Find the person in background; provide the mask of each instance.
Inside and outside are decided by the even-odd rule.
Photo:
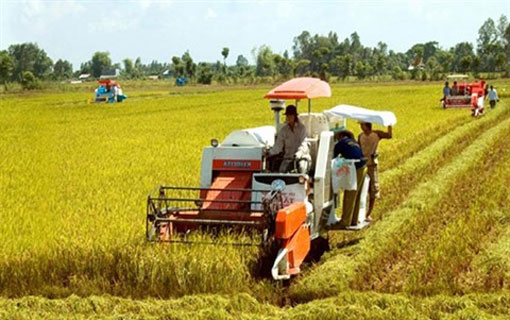
[[[449,96],[451,96],[451,90],[449,86],[449,82],[447,81],[446,80],[445,85],[443,88],[443,97],[440,101],[444,103],[446,103],[446,98]]]
[[[459,88],[456,81],[455,80],[451,89],[451,95],[455,96],[459,95],[460,91],[459,93]]]
[[[374,207],[375,202],[380,196],[380,190],[378,176],[378,163],[377,156],[378,158],[377,150],[378,144],[381,139],[391,139],[393,135],[392,132],[392,126],[388,126],[387,132],[376,130],[372,130],[372,124],[370,123],[361,122],[360,124],[362,131],[358,138],[358,141],[364,156],[367,160],[367,173],[370,177],[369,194],[369,204],[366,220],[371,221],[371,213]]]
[[[309,151],[308,144],[306,140],[307,134],[305,126],[299,121],[296,107],[293,105],[288,105],[285,112],[286,118],[286,122],[278,132],[275,143],[269,152],[268,159],[276,157],[283,153],[283,159],[279,167],[279,173],[285,173],[295,169],[302,173],[307,173],[309,168],[308,167],[311,159]],[[294,163],[296,159],[298,168],[294,168]]]
[[[493,108],[496,106],[496,102],[499,102],[499,98],[496,90],[491,84],[490,89],[488,92],[488,95],[489,99],[490,107]]]
[[[113,101],[115,102],[117,101],[118,89],[116,85],[112,85],[111,88],[111,92],[113,95]]]
[[[344,192],[342,210],[342,216],[338,224],[340,228],[345,228],[352,225],[356,225],[358,220],[359,208],[361,192],[366,174],[366,162],[361,149],[359,145],[354,138],[354,135],[348,129],[337,133],[335,137],[337,141],[334,147],[334,159],[340,155],[346,159],[358,160],[355,164],[357,179],[357,190],[345,190]]]

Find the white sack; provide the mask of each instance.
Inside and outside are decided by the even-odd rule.
[[[347,118],[354,119],[364,122],[374,123],[379,124],[385,126],[394,125],[398,122],[393,112],[389,111],[377,111],[359,107],[348,105],[343,104],[332,108],[328,110],[322,112],[327,115]]]
[[[331,161],[332,187],[334,193],[338,193],[340,189],[347,190],[357,190],[357,178],[356,169],[353,161],[342,158],[336,158]]]

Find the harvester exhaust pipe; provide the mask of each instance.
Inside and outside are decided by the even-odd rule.
[[[281,125],[280,122],[280,112],[284,109],[285,105],[285,100],[273,99],[271,100],[270,101],[270,106],[274,113],[275,128],[278,133],[279,130]]]

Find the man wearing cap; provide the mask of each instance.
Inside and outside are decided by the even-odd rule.
[[[372,221],[370,215],[373,209],[376,199],[380,197],[378,174],[378,165],[377,156],[378,158],[377,150],[378,144],[381,139],[392,139],[392,126],[388,126],[387,132],[376,130],[372,130],[372,124],[370,123],[361,122],[360,124],[362,131],[358,138],[358,141],[364,156],[367,160],[367,172],[370,178],[369,191],[369,205],[365,220]]]
[[[299,121],[296,107],[293,105],[288,105],[285,112],[286,122],[278,132],[275,143],[269,153],[269,158],[274,157],[283,153],[283,159],[279,167],[279,172],[284,173],[296,169],[301,173],[306,173],[311,159],[309,153],[308,143],[306,141],[307,134],[305,126]],[[298,168],[294,168],[294,161],[295,159],[299,160],[298,164]]]

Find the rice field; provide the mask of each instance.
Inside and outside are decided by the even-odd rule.
[[[255,275],[259,248],[224,245],[148,244],[145,240],[145,209],[147,193],[160,184],[198,186],[201,150],[213,138],[223,139],[231,130],[270,124],[273,116],[263,96],[271,87],[201,88],[172,88],[149,91],[123,86],[130,99],[119,105],[99,105],[86,103],[91,94],[84,90],[0,96],[0,221],[0,319],[65,318],[72,314],[75,319],[291,319],[465,319],[470,318],[505,319],[509,313],[510,297],[510,187],[510,108],[507,91],[499,90],[502,101],[481,119],[472,119],[467,110],[443,110],[439,108],[440,84],[336,84],[331,98],[314,101],[313,108],[316,112],[343,103],[393,111],[398,119],[392,140],[382,142],[379,149],[382,195],[373,214],[378,222],[360,233],[330,232],[331,250],[316,265],[309,265],[287,288]],[[220,240],[226,243],[240,240],[241,235],[227,235]],[[357,134],[360,130],[355,122],[347,124]],[[505,88],[506,82],[499,82],[497,88]]]

